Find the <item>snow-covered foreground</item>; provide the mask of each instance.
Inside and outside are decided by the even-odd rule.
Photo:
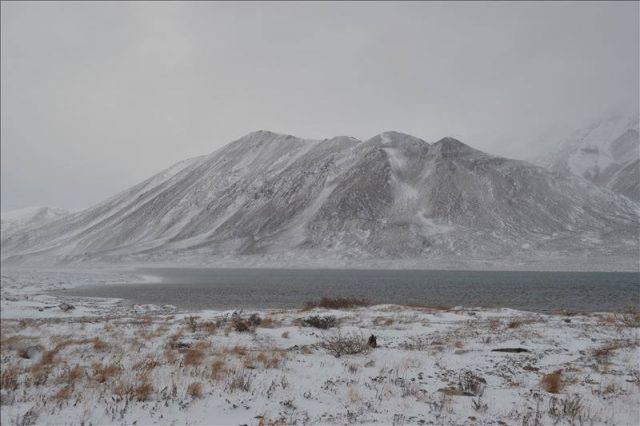
[[[2,271],[1,424],[319,424],[371,423],[390,424],[638,424],[640,419],[639,318],[635,314],[545,315],[503,309],[489,310],[466,308],[444,309],[382,305],[333,310],[321,308],[280,311],[179,313],[169,306],[131,306],[117,300],[66,300],[76,308],[65,312],[58,306],[63,300],[43,294],[37,273]],[[60,274],[48,273],[47,287],[127,280],[128,274],[109,277],[108,273]],[[320,323],[332,323],[326,317],[335,317],[335,325],[326,329],[311,327],[315,315]],[[367,345],[370,334],[376,335],[377,347]],[[522,352],[495,352],[504,349],[525,349]]]

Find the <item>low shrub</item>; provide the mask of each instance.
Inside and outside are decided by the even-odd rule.
[[[184,351],[183,362],[185,366],[193,366],[200,365],[204,356],[204,354],[200,349],[191,348]]]
[[[460,373],[459,376],[458,389],[462,395],[471,396],[477,396],[479,397],[483,395],[486,384],[486,380],[481,376],[471,371],[467,370]]]
[[[347,309],[362,306],[369,306],[370,304],[367,300],[355,298],[347,297],[344,298],[340,297],[331,298],[327,297],[323,297],[318,301],[311,301],[305,302],[304,307],[305,310],[309,310],[318,307],[328,309]]]
[[[197,321],[198,317],[194,316],[187,316],[189,317],[185,317],[185,323],[192,333],[195,333],[198,327],[198,325]]]
[[[132,394],[133,398],[139,401],[147,401],[150,397],[153,392],[153,387],[151,383],[147,382],[144,382],[132,389]]]
[[[227,391],[231,393],[239,390],[240,391],[248,392],[251,387],[251,379],[250,375],[243,370],[236,370],[232,376],[227,386]]]
[[[370,349],[367,338],[364,335],[355,333],[347,335],[338,334],[334,336],[327,336],[321,344],[321,346],[336,357],[339,357],[343,355],[350,355],[354,354],[367,353]]]
[[[335,327],[337,325],[337,321],[335,316],[321,316],[315,315],[304,318],[302,322],[303,326],[308,327],[312,327],[320,329],[327,329]]]
[[[211,379],[214,380],[220,380],[222,377],[224,372],[225,362],[225,361],[220,359],[214,361],[211,366]]]
[[[194,383],[189,384],[187,388],[187,394],[191,397],[195,399],[197,398],[201,398],[203,394],[203,389],[202,384],[198,382],[194,382]]]
[[[7,389],[16,390],[18,386],[18,375],[19,371],[18,367],[12,366],[14,367],[8,367],[2,368],[2,372],[0,376],[0,387],[3,389]]]
[[[231,317],[231,325],[236,332],[251,332],[255,330],[259,326],[262,324],[262,318],[256,313],[251,314],[247,319],[243,318],[238,312],[234,312]]]
[[[121,369],[118,365],[112,364],[104,365],[100,363],[94,363],[92,366],[94,380],[100,383],[103,383],[116,376],[120,373]]]
[[[548,374],[544,374],[541,380],[541,384],[544,390],[550,393],[559,393],[562,387],[562,378],[561,376],[562,370],[558,370]]]
[[[562,422],[563,419],[567,419],[569,424],[575,424],[576,420],[581,424],[585,413],[585,409],[582,403],[582,398],[578,395],[574,395],[574,396],[561,399],[554,397],[551,398],[549,402],[549,415],[558,423]]]

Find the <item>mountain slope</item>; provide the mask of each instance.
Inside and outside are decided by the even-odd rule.
[[[202,260],[241,255],[269,255],[286,259],[303,253],[317,258],[424,259],[452,257],[496,258],[512,256],[601,255],[635,256],[638,250],[638,203],[576,177],[559,174],[524,162],[491,156],[449,137],[432,144],[398,132],[386,132],[363,142],[345,136],[322,141],[303,139],[261,131],[246,136],[209,155],[187,160],[96,206],[44,226],[2,238],[3,260],[19,263],[99,261],[174,261],[178,258]]]
[[[2,212],[0,221],[1,225],[1,233],[4,238],[21,229],[32,227],[37,227],[49,223],[69,214],[67,210],[55,208],[43,207],[33,207]]]
[[[599,185],[624,195],[636,201],[640,201],[640,171],[639,167],[640,151],[639,118],[637,114],[615,115],[605,120],[601,120],[575,132],[559,144],[554,151],[539,159],[538,163],[560,173],[569,173],[583,177]]]

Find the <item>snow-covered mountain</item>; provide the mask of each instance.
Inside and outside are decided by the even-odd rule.
[[[502,258],[517,256],[638,256],[638,203],[579,177],[563,175],[524,162],[488,155],[449,137],[432,144],[405,134],[388,131],[363,142],[346,136],[323,140],[309,140],[258,130],[209,155],[186,160],[96,206],[42,226],[2,237],[2,258],[8,262],[147,261],[177,262],[181,259],[211,259],[234,255],[275,256],[285,260],[299,257],[369,259]]]
[[[538,160],[539,164],[562,173],[571,173],[585,178],[597,184],[627,196],[640,202],[640,151],[639,118],[637,113],[631,114],[619,114],[596,122],[575,132],[557,145],[553,151]]]
[[[70,213],[66,210],[57,208],[43,207],[30,207],[2,212],[0,215],[1,233],[3,238],[7,237],[14,232],[25,228],[36,227],[46,224],[62,217]]]

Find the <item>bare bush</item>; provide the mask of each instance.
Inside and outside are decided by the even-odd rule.
[[[458,389],[462,395],[473,396],[482,396],[484,392],[486,385],[486,380],[481,376],[471,371],[467,370],[460,373],[459,376]]]
[[[195,399],[197,398],[201,398],[203,394],[203,389],[202,384],[198,382],[194,382],[194,383],[189,384],[187,388],[187,394],[191,397]]]
[[[150,397],[153,392],[153,387],[151,383],[148,382],[144,382],[137,386],[132,389],[132,394],[133,398],[139,401],[147,401]]]
[[[242,318],[239,314],[234,312],[232,316],[231,321],[233,329],[237,332],[249,332],[250,330],[250,325],[248,321]]]
[[[34,406],[26,412],[20,417],[16,418],[15,423],[16,426],[31,426],[36,424],[38,419],[39,415]]]
[[[251,379],[250,375],[243,370],[236,370],[232,376],[227,386],[227,391],[231,393],[235,391],[241,391],[248,392],[251,387]]]
[[[432,348],[432,343],[428,339],[418,336],[412,336],[407,340],[399,344],[400,348],[407,350],[412,350],[421,351],[426,350]]]
[[[599,363],[608,362],[611,357],[617,350],[635,347],[635,346],[639,345],[637,341],[627,340],[614,340],[603,346],[593,350],[593,355]]]
[[[564,419],[573,424],[577,421],[581,424],[585,413],[585,411],[580,395],[573,395],[575,396],[559,399],[553,396],[549,401],[549,415],[556,420],[556,424],[560,422]]]
[[[632,327],[636,328],[640,327],[640,310],[635,306],[631,305],[625,309],[622,313],[616,315],[616,319],[619,325],[626,327]]]
[[[262,321],[261,317],[256,313],[254,313],[248,318],[247,322],[249,326],[254,328],[259,326],[262,322]]]
[[[347,309],[362,306],[369,306],[370,304],[367,300],[349,297],[344,298],[340,297],[331,298],[327,297],[323,297],[318,301],[309,301],[305,302],[304,307],[305,310],[313,309],[318,307],[328,309]]]
[[[198,325],[197,321],[198,317],[194,316],[187,316],[189,317],[185,317],[185,322],[190,331],[194,333],[196,332]]]
[[[335,316],[321,316],[315,315],[304,318],[302,322],[303,326],[308,327],[312,327],[322,329],[328,329],[337,326],[337,321]]]
[[[338,333],[337,335],[328,337],[327,336],[321,344],[321,346],[336,357],[339,357],[343,355],[366,353],[370,350],[367,339],[364,335],[356,333],[345,335]]]
[[[477,398],[472,398],[471,403],[472,401],[472,407],[475,411],[480,412],[486,412],[488,409],[488,404],[483,402],[480,396]]]

